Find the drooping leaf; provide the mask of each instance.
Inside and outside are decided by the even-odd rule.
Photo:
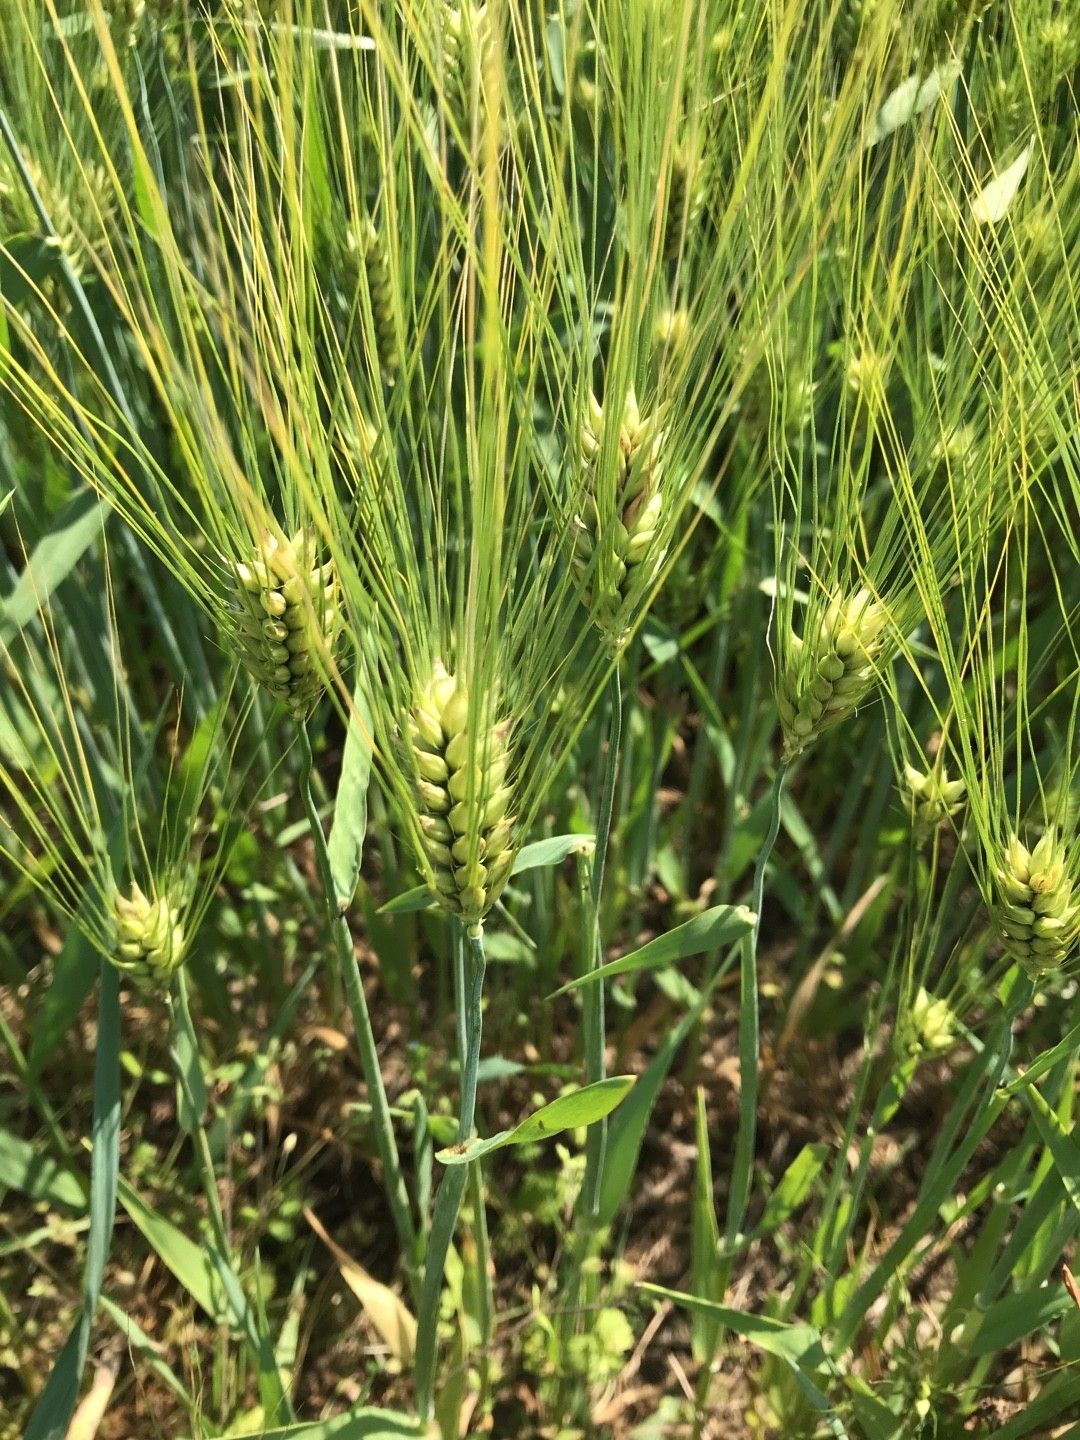
[[[334,1241],[311,1210],[304,1209],[305,1219],[336,1260],[343,1279],[357,1298],[366,1314],[394,1356],[405,1365],[411,1365],[415,1350],[417,1322],[400,1297],[387,1286],[378,1281]]]

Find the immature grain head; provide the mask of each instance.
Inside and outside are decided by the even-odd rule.
[[[875,664],[882,651],[887,616],[883,606],[875,600],[868,589],[862,587],[850,594],[835,590],[815,630],[801,638],[790,634],[787,662],[777,684],[777,701],[783,733],[785,759],[791,760],[809,746],[825,728],[851,715],[872,686],[875,678]]]
[[[236,631],[243,661],[254,678],[287,706],[301,720],[312,710],[324,688],[324,672],[318,660],[321,655],[324,666],[332,657],[342,627],[342,611],[334,563],[316,563],[315,537],[303,528],[287,539],[268,533],[248,561],[233,564],[237,585]]]
[[[482,922],[504,887],[513,863],[515,818],[509,813],[513,792],[507,781],[510,764],[509,719],[497,719],[492,707],[481,704],[470,725],[470,692],[464,677],[452,674],[437,658],[427,683],[416,694],[409,726],[418,807],[425,854],[433,872],[432,883],[442,906],[460,917],[471,933],[479,933]]]
[[[686,140],[677,146],[672,158],[664,239],[664,258],[670,262],[675,260],[699,223],[706,202],[706,187],[703,161],[696,147]]]
[[[1048,826],[1031,851],[1012,833],[997,854],[992,874],[995,896],[990,912],[997,934],[1007,953],[1031,973],[1041,973],[1058,967],[1068,957],[1080,937],[1080,893],[1077,889],[1075,856],[1053,826]]]
[[[589,415],[580,436],[580,459],[583,471],[583,507],[573,526],[573,563],[584,601],[597,625],[616,649],[625,641],[627,607],[643,597],[663,561],[665,553],[661,535],[664,507],[662,452],[664,433],[651,417],[642,417],[633,388],[627,393],[613,448],[616,471],[613,490],[601,485],[599,470],[612,451],[609,431],[614,418],[590,395]]]
[[[388,387],[395,383],[401,360],[394,320],[393,296],[394,290],[388,245],[385,235],[369,216],[365,216],[357,227],[350,226],[346,232],[346,251],[350,264],[363,266],[371,306],[376,356],[383,381]]]
[[[916,833],[920,835],[929,835],[945,820],[958,813],[964,802],[966,787],[962,779],[950,780],[944,763],[935,763],[926,774],[910,764],[905,763],[903,771],[902,792],[905,805]]]
[[[133,883],[127,896],[116,891],[113,900],[113,915],[115,930],[115,943],[109,958],[116,967],[140,981],[166,985],[184,960],[185,935],[179,907],[167,892],[148,898],[137,883]]]

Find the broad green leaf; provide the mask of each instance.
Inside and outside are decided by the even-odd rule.
[[[1048,1104],[1038,1089],[1032,1087],[1022,1093],[1043,1140],[1050,1152],[1065,1191],[1074,1208],[1080,1211],[1080,1149],[1064,1129],[1058,1116]]]
[[[87,1197],[82,1185],[77,1177],[37,1146],[5,1130],[0,1130],[0,1185],[20,1191],[35,1200],[39,1200],[80,1213],[86,1209]]]
[[[84,489],[72,498],[57,515],[50,530],[36,543],[23,571],[11,592],[0,604],[0,635],[9,635],[27,625],[35,616],[58,585],[67,578],[87,550],[101,534],[109,509],[90,489]]]
[[[656,938],[633,952],[584,974],[555,992],[555,997],[584,985],[635,972],[666,967],[680,960],[715,949],[740,939],[752,930],[756,917],[747,906],[720,905],[713,908]]]
[[[328,845],[328,852],[337,903],[343,911],[351,903],[359,874],[368,818],[367,799],[372,763],[372,720],[366,694],[366,680],[363,676],[357,683],[354,693],[354,712],[350,716]]]
[[[515,1127],[500,1132],[484,1140],[473,1140],[439,1151],[436,1157],[446,1165],[466,1164],[498,1149],[545,1140],[566,1130],[589,1125],[611,1113],[627,1095],[634,1084],[634,1076],[619,1076],[609,1078],[564,1094],[539,1109]]]

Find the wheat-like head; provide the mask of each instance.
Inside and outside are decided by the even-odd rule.
[[[324,692],[324,667],[332,659],[344,622],[334,562],[316,563],[316,541],[310,530],[300,529],[290,539],[268,533],[248,560],[233,563],[237,584],[236,631],[242,660],[255,679],[277,698],[283,701],[297,719],[304,719]]]
[[[417,694],[408,729],[416,775],[416,802],[426,861],[441,905],[460,917],[470,931],[477,931],[508,879],[514,858],[515,819],[510,812],[513,790],[507,782],[511,761],[509,719],[496,719],[482,703],[470,719],[470,692],[464,677],[452,674],[437,658],[428,682]]]

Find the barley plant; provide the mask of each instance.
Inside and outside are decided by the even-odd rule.
[[[796,1436],[882,1440],[1073,1435],[1080,1416],[1075,994],[1080,944],[1080,20],[1062,0],[671,0],[6,0],[0,22],[0,1438],[367,1436]]]

